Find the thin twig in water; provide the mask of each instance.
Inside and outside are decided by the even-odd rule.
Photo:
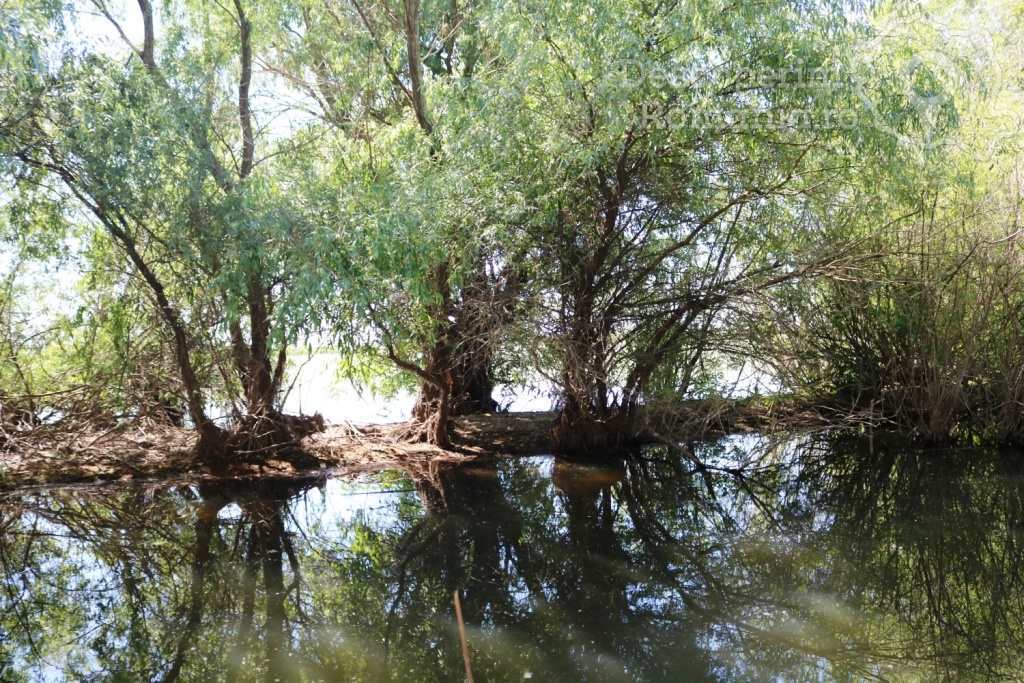
[[[467,683],[474,683],[471,667],[470,656],[460,604],[459,591],[454,591],[454,601],[459,630],[462,649],[466,671]]]

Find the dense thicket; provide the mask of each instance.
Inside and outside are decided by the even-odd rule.
[[[1019,126],[1013,119],[1021,109],[1019,83],[1007,73],[1021,46],[1013,9],[996,4],[977,9],[941,27],[945,41],[960,43],[971,60],[940,70],[933,107],[947,107],[955,125],[926,129],[916,175],[901,186],[862,188],[880,209],[850,223],[851,236],[859,237],[858,251],[873,256],[846,277],[827,279],[778,292],[760,327],[745,332],[764,352],[784,388],[819,397],[835,397],[876,424],[894,426],[906,434],[935,442],[959,439],[1019,443],[1024,439],[1024,316],[1020,213],[1021,199]],[[971,25],[1002,26],[999,37]],[[927,25],[917,31],[932,38]]]
[[[207,447],[261,451],[291,442],[314,425],[281,414],[289,351],[313,342],[341,351],[344,373],[364,383],[403,382],[419,389],[409,436],[447,447],[452,415],[495,410],[498,384],[547,389],[556,397],[555,445],[565,452],[595,452],[644,439],[650,408],[713,392],[724,371],[754,359],[779,388],[864,402],[911,432],[942,439],[968,426],[1008,441],[1024,435],[1019,282],[1016,84],[1003,72],[1013,59],[991,45],[1017,46],[1013,12],[1001,7],[825,2],[732,3],[360,0],[207,3],[8,0],[0,26],[0,226],[5,242],[0,300],[0,415],[5,429],[53,421],[151,419],[197,427]]]

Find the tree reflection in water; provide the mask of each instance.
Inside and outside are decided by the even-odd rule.
[[[588,467],[550,458],[434,466],[424,471],[384,474],[365,481],[255,482],[143,488],[59,489],[7,495],[0,503],[0,680],[439,681],[463,677],[451,595],[460,590],[477,681],[560,680],[612,681],[793,680],[1004,680],[1018,677],[1022,666],[1024,468],[1016,454],[972,451],[926,451],[882,444],[869,453],[858,440],[821,437],[796,439],[766,448],[761,460],[743,469],[693,471],[689,461],[657,448],[632,458]],[[725,441],[697,446],[709,462],[748,460],[752,442]]]

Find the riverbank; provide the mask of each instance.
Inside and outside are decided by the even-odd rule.
[[[551,453],[550,427],[555,414],[548,412],[490,414],[456,418],[454,448],[449,452],[424,443],[411,443],[404,439],[406,423],[362,426],[331,424],[326,430],[305,438],[298,449],[266,458],[205,459],[194,456],[195,434],[190,430],[160,425],[126,423],[101,432],[66,432],[45,426],[12,435],[7,449],[0,450],[0,489],[67,483],[116,481],[157,480],[174,478],[221,479],[244,477],[296,477],[337,472],[356,474],[445,460],[454,461],[490,456],[519,456]],[[652,433],[676,440],[710,437],[732,432],[822,428],[853,422],[852,416],[824,402],[779,400],[707,401],[689,403],[658,415]]]
[[[125,424],[102,432],[66,432],[46,426],[12,435],[13,446],[0,452],[0,490],[23,486],[86,482],[156,480],[185,476],[202,479],[269,476],[292,477],[333,470],[356,474],[404,466],[420,461],[461,460],[486,455],[517,455],[547,452],[548,430],[553,415],[549,413],[505,413],[459,418],[456,422],[456,448],[449,452],[425,443],[412,443],[404,439],[406,423],[361,426],[334,424],[302,441],[300,448],[265,458],[248,458],[242,453],[237,458],[212,460],[197,457],[193,451],[197,439],[194,431],[162,425]]]

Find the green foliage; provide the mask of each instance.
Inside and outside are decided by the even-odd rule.
[[[843,4],[794,5],[784,2],[703,9],[688,4],[651,6],[646,3],[535,3],[506,5],[484,24],[495,33],[503,79],[487,96],[492,142],[474,157],[493,149],[498,187],[513,187],[525,201],[512,204],[514,220],[524,225],[534,284],[542,304],[526,324],[543,332],[527,352],[557,384],[565,406],[600,425],[656,400],[679,400],[708,381],[696,375],[711,365],[710,352],[728,350],[733,340],[721,334],[724,320],[756,305],[753,296],[785,282],[831,269],[846,255],[839,212],[859,209],[860,202],[847,200],[864,176],[879,171],[881,162],[900,164],[893,136],[865,122],[845,127],[841,114],[860,105],[856,84],[880,75],[850,62],[852,47],[865,30]],[[810,82],[797,68],[819,72],[825,83]],[[497,155],[513,156],[515,164],[503,163]]]
[[[239,125],[238,95],[230,84],[240,66],[223,56],[238,52],[242,39],[237,23],[221,14],[208,15],[204,6],[165,7],[153,58],[141,52],[131,56],[98,40],[74,46],[62,42],[46,52],[43,67],[7,64],[2,74],[27,85],[5,90],[0,105],[0,150],[8,200],[3,203],[5,236],[36,256],[48,258],[60,248],[70,249],[95,268],[120,267],[103,280],[103,295],[129,297],[134,337],[148,337],[165,345],[164,357],[176,358],[183,386],[166,375],[167,364],[158,353],[141,354],[156,363],[146,371],[159,386],[156,395],[185,393],[196,407],[210,401],[229,403],[244,412],[255,373],[239,364],[278,358],[276,352],[313,331],[308,318],[317,284],[298,279],[306,258],[298,249],[309,231],[301,213],[291,207],[293,157],[302,153],[294,144],[262,134],[261,159]],[[251,16],[247,48],[262,49],[261,14]],[[55,31],[79,19],[79,12],[44,17]],[[116,11],[109,20],[113,39],[120,28]],[[138,317],[147,305],[153,318]],[[87,353],[89,363],[104,355]],[[117,364],[105,369],[116,376]]]
[[[999,187],[1018,145],[1009,122],[1020,108],[1019,87],[998,47],[1018,45],[1013,8],[934,3],[791,3],[506,2],[298,3],[283,1],[231,7],[184,1],[154,6],[156,31],[140,39],[139,8],[100,5],[88,20],[75,4],[8,3],[0,35],[0,235],[20,254],[54,264],[80,259],[97,296],[83,304],[82,330],[62,332],[91,383],[136,353],[163,395],[177,395],[191,407],[223,404],[240,417],[273,380],[280,352],[296,345],[329,343],[343,359],[340,371],[369,387],[465,390],[453,376],[477,370],[486,380],[551,385],[565,407],[600,425],[649,405],[715,393],[716,380],[758,345],[791,385],[835,390],[878,378],[893,349],[879,340],[847,345],[851,363],[761,340],[805,338],[820,305],[833,310],[831,339],[854,322],[841,311],[864,313],[914,347],[941,321],[963,320],[984,292],[911,296],[898,306],[887,284],[926,281],[905,257],[906,214],[929,215],[928,248],[944,252],[946,265],[1006,231],[964,223],[985,193]],[[980,277],[991,268],[976,249],[957,277]],[[128,386],[115,380],[108,404],[135,405]],[[84,39],[94,21],[110,34]],[[997,320],[976,324],[998,333]]]
[[[845,277],[821,281],[814,287],[794,287],[773,301],[774,313],[764,316],[767,327],[746,330],[749,337],[767,341],[765,353],[786,388],[818,395],[835,394],[909,433],[935,442],[950,439],[1019,442],[1024,431],[1017,405],[1021,394],[1021,279],[1018,232],[1021,131],[1017,123],[1008,126],[1007,113],[1021,108],[1020,84],[1004,76],[1010,62],[980,37],[1016,44],[1020,21],[999,4],[967,13],[971,20],[986,28],[958,34],[958,6],[937,6],[896,55],[897,73],[914,81],[910,99],[925,97],[917,88],[931,89],[940,120],[948,109],[956,128],[924,128],[917,158],[883,186],[870,181],[857,192],[877,206],[848,224],[866,261]],[[938,79],[921,84],[926,75]]]

